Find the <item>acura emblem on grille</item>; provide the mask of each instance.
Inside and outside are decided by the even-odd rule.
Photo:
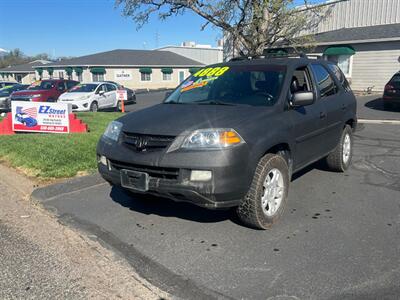
[[[134,137],[133,140],[135,146],[138,150],[142,150],[146,147],[148,143],[148,139],[147,139],[143,137],[137,136],[138,137]]]

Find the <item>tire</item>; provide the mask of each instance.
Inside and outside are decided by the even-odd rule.
[[[259,162],[256,169],[250,188],[239,207],[237,209],[237,213],[241,221],[246,225],[253,228],[262,229],[267,229],[277,222],[282,215],[286,206],[289,186],[289,169],[285,160],[282,156],[274,154],[266,154]],[[268,197],[265,193],[268,191],[264,187],[269,185],[272,187],[268,190],[273,194]],[[268,203],[276,203],[275,207],[273,207]],[[274,182],[278,182],[278,186],[274,186]],[[279,171],[279,177],[276,177]],[[275,176],[276,181],[273,180]]]
[[[121,112],[122,110],[122,105],[121,101],[118,101],[115,109],[117,110],[115,111]]]
[[[353,151],[353,137],[352,128],[347,124],[343,130],[339,143],[334,150],[334,151],[329,154],[326,158],[326,162],[329,168],[333,171],[339,172],[343,172],[347,170],[351,163]]]
[[[98,110],[98,106],[97,102],[92,102],[90,106],[90,112],[97,112]]]

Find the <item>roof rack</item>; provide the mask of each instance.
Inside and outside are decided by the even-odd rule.
[[[235,57],[229,60],[229,61],[233,62],[234,61],[241,61],[246,60],[261,59],[280,58],[296,58],[296,57],[308,59],[312,58],[317,59],[322,59],[322,55],[312,54],[308,54],[308,55],[302,52],[298,53],[294,53],[282,55],[272,54],[274,53],[264,55],[254,56],[243,56]]]

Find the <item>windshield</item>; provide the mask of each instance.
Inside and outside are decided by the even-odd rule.
[[[15,85],[11,86],[7,86],[1,89],[0,90],[0,97],[4,97],[9,96],[12,92],[17,91],[23,89],[24,86],[20,85]]]
[[[78,84],[69,91],[69,92],[73,93],[76,92],[80,92],[85,93],[94,92],[96,88],[99,85],[95,84]]]
[[[51,81],[37,81],[39,82],[35,82],[28,87],[27,89],[30,90],[48,90],[52,89],[55,85],[55,83]]]
[[[187,104],[192,103],[196,104],[225,105],[240,105],[263,106],[273,106],[279,97],[285,73],[285,66],[263,65],[241,65],[239,66],[222,66],[203,68],[186,80],[168,97],[164,103],[178,103]]]

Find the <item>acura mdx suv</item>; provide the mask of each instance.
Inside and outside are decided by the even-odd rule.
[[[239,58],[228,62],[205,67],[185,80],[161,104],[125,115],[109,124],[97,147],[98,170],[106,181],[136,194],[150,194],[191,203],[211,209],[234,207],[243,223],[254,228],[267,229],[282,216],[286,206],[290,180],[294,173],[320,159],[324,159],[333,171],[344,172],[350,166],[353,150],[353,133],[357,125],[356,100],[343,73],[335,64],[321,59],[311,59],[302,54],[300,57],[263,58]]]

